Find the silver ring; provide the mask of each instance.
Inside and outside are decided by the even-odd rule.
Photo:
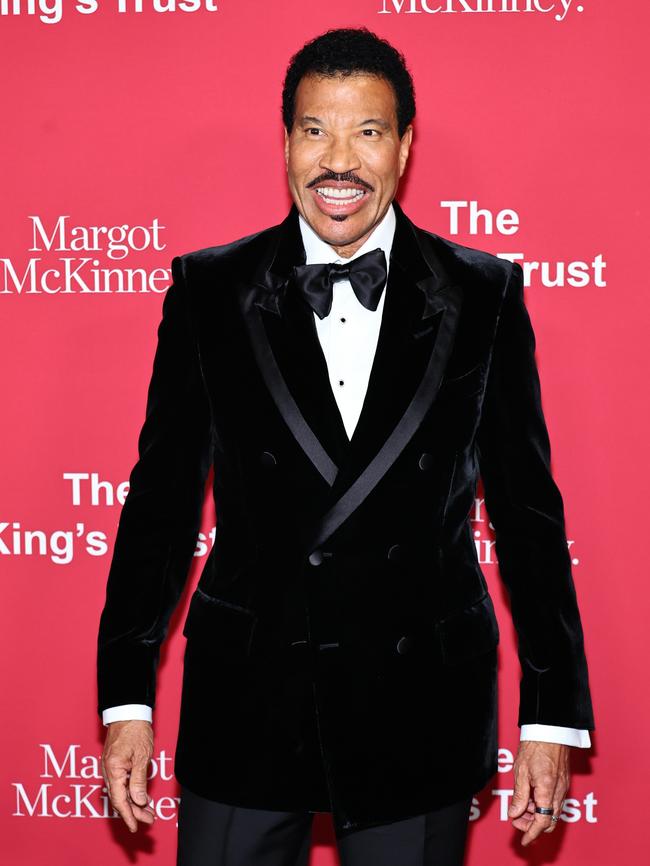
[[[559,820],[559,816],[555,815],[553,815],[551,816],[551,820],[554,824],[555,823]]]

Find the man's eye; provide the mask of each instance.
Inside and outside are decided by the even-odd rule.
[[[372,137],[373,134],[378,135],[380,135],[379,134],[378,130],[370,129],[366,129],[362,131],[364,135],[369,134],[367,137]]]
[[[314,132],[318,132],[322,131],[318,128],[307,128],[306,132],[309,133]]]

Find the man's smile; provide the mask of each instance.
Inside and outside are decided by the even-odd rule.
[[[319,209],[325,214],[331,216],[337,216],[355,213],[361,208],[370,194],[369,190],[360,184],[348,181],[338,181],[326,180],[312,187],[310,191]]]

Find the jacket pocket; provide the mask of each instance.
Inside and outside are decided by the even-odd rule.
[[[193,642],[199,643],[207,651],[213,650],[234,658],[241,658],[249,656],[258,615],[251,609],[230,601],[208,595],[198,587],[192,597],[187,617],[183,629],[183,635]]]
[[[453,613],[436,623],[436,628],[442,663],[451,665],[459,663],[487,653],[495,649],[500,641],[499,628],[491,596],[487,593],[472,605],[460,611]]]

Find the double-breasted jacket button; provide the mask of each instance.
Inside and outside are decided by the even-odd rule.
[[[274,467],[277,463],[277,459],[273,453],[269,451],[263,451],[260,456],[260,461],[263,466],[270,468]]]
[[[405,654],[411,649],[413,644],[413,640],[411,636],[405,635],[398,640],[396,645],[396,649],[399,654]]]
[[[315,566],[319,565],[323,562],[324,556],[321,550],[317,549],[310,554],[308,558],[310,563]]]
[[[388,550],[387,555],[388,559],[392,561],[399,561],[402,557],[402,547],[398,544],[393,544]]]
[[[434,455],[428,452],[423,452],[419,459],[418,465],[421,470],[427,470],[431,468],[434,464]]]

